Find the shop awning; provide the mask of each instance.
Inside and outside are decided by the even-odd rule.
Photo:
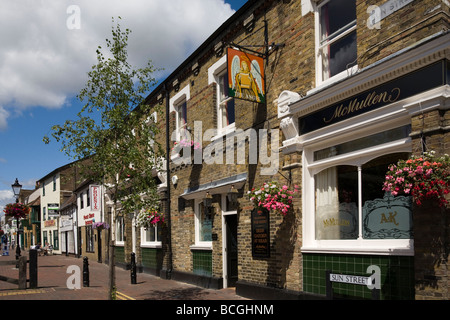
[[[247,173],[243,173],[237,175],[218,180],[212,181],[212,182],[189,188],[185,190],[181,197],[188,200],[191,199],[196,199],[205,197],[207,191],[212,195],[215,194],[225,194],[229,192],[232,184],[237,189],[242,188],[245,183],[247,179]]]

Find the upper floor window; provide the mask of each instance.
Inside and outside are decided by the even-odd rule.
[[[56,176],[53,176],[53,191],[56,191]]]
[[[217,100],[216,108],[217,120],[217,136],[222,136],[234,130],[235,128],[235,103],[234,98],[229,96],[229,94],[227,64],[227,56],[225,55],[208,69],[208,84],[216,84]]]
[[[187,119],[187,102],[190,98],[190,86],[188,85],[180,90],[175,96],[171,98],[169,102],[170,106],[170,111],[175,113],[175,129],[176,141],[180,141],[182,139],[186,139]]]
[[[357,62],[356,29],[356,2],[347,0],[327,0],[318,5],[316,13],[316,29],[318,33],[316,37],[317,63],[317,81],[319,84],[331,78],[338,76],[346,76],[346,72],[351,68],[356,66]]]
[[[176,113],[176,129],[178,133],[180,139],[184,139],[184,131],[186,130],[187,126],[187,104],[186,100],[185,100],[175,107]]]
[[[235,102],[233,97],[229,97],[228,90],[228,73],[226,70],[218,76],[218,130],[221,131],[225,130],[235,123]]]
[[[80,209],[83,209],[84,207],[84,197],[83,193],[80,193],[80,198],[79,196],[80,200]]]

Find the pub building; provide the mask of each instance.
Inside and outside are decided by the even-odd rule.
[[[301,162],[298,166],[302,177],[303,242],[301,249],[303,259],[304,291],[322,293],[326,282],[323,275],[329,268],[336,274],[373,274],[367,269],[371,266],[377,266],[381,272],[381,289],[384,299],[414,299],[419,297],[426,283],[438,283],[445,268],[426,259],[426,254],[439,261],[439,251],[446,252],[448,248],[448,234],[445,240],[445,227],[448,233],[448,210],[428,204],[421,208],[412,203],[409,196],[394,196],[382,190],[387,168],[398,161],[431,150],[443,154],[449,151],[448,119],[449,95],[449,34],[440,33],[365,68],[332,85],[315,88],[305,96],[287,90],[281,93],[278,100],[278,115],[284,135],[281,151],[286,155],[301,154]],[[355,286],[363,297],[369,297],[367,286]],[[348,287],[341,289],[343,296],[347,294]]]
[[[120,262],[129,265],[132,251],[136,253],[136,264],[143,270],[162,277],[216,289],[234,287],[238,295],[254,299],[322,299],[332,296],[353,299],[449,299],[447,271],[448,251],[448,210],[429,202],[419,207],[404,195],[393,196],[383,191],[383,184],[388,167],[400,160],[432,150],[441,156],[449,150],[449,64],[448,4],[441,1],[382,0],[378,1],[310,0],[249,0],[223,24],[147,97],[145,103],[163,109],[154,120],[161,130],[155,137],[166,151],[164,169],[154,174],[160,181],[161,202],[158,209],[165,215],[165,224],[145,229],[136,224],[136,213],[123,214],[123,222],[117,225],[116,249],[121,247]],[[272,182],[291,188],[299,186],[287,214],[256,207],[247,194]],[[241,131],[255,136],[258,146],[252,139],[227,145],[228,138],[236,138]],[[197,144],[176,151],[181,142],[191,136]],[[262,132],[270,135],[265,144],[258,134]],[[228,162],[228,150],[236,157]]]

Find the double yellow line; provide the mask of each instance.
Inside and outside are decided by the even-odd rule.
[[[133,298],[122,293],[118,291],[116,291],[116,299],[119,300],[137,300]]]

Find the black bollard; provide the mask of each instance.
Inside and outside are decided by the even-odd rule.
[[[36,289],[38,286],[38,269],[37,260],[38,254],[36,249],[31,249],[29,252],[29,285],[30,289]]]
[[[133,251],[131,254],[131,284],[136,284],[136,267],[135,254]]]
[[[85,287],[89,287],[89,268],[88,259],[89,258],[85,257],[83,259],[83,286]]]

